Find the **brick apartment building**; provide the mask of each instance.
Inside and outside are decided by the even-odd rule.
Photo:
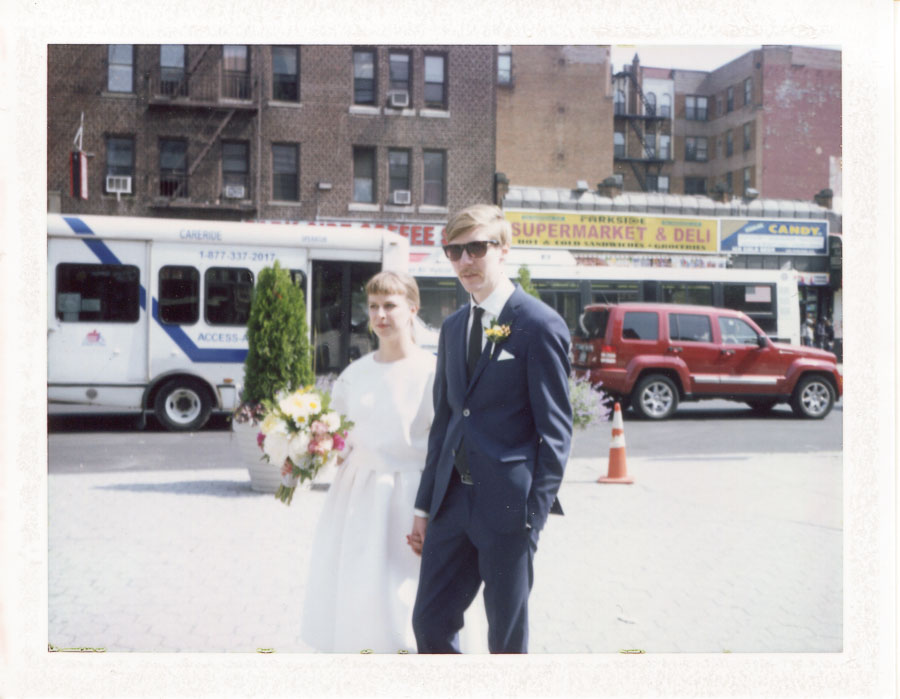
[[[512,184],[531,184],[539,186],[576,188],[580,180],[591,188],[613,173],[613,152],[611,140],[612,114],[613,109],[610,74],[610,50],[608,46],[562,46],[518,45],[498,47],[497,130],[497,168]]]
[[[839,180],[841,149],[841,56],[840,51],[792,46],[762,46],[710,72],[640,66],[637,54],[631,65],[613,75],[615,174],[623,190],[715,195],[725,193],[807,201]]]
[[[48,208],[60,212],[242,220],[247,219],[444,223],[448,211],[473,202],[494,201],[496,47],[487,46],[50,45],[48,53]],[[83,116],[81,147],[88,155],[88,199],[76,198],[70,190],[70,153]]]

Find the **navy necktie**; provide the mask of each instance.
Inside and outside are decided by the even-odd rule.
[[[467,378],[471,378],[474,373],[476,366],[482,352],[482,334],[483,332],[481,319],[485,309],[475,306],[473,309],[473,315],[472,324],[469,337],[467,357]]]

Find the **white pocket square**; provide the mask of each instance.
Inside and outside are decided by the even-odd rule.
[[[515,359],[515,356],[503,349],[502,348],[497,358],[497,361],[501,361],[506,360]]]

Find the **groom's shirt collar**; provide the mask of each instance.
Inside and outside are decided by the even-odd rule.
[[[485,310],[484,314],[482,318],[482,322],[485,327],[490,327],[490,321],[498,319],[501,312],[515,290],[515,286],[507,277],[503,276],[491,294],[481,304],[475,304],[474,298],[470,297],[470,319],[471,317],[471,308],[477,305]]]

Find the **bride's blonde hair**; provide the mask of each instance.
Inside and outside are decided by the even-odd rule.
[[[420,306],[420,297],[419,290],[416,280],[410,274],[385,270],[374,275],[366,284],[365,291],[368,296],[377,295],[403,295],[411,306],[418,310]],[[416,322],[417,316],[415,316],[411,325],[411,334],[414,341],[416,341]]]

